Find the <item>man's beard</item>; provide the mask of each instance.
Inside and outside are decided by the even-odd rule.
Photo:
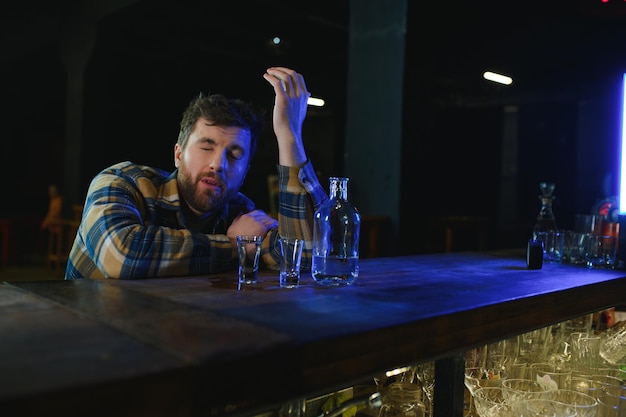
[[[227,187],[223,180],[218,176],[214,174],[201,174],[194,180],[186,170],[182,163],[179,168],[178,177],[178,181],[179,193],[186,204],[192,209],[202,213],[218,210],[230,199],[231,192]],[[216,192],[211,190],[202,189],[197,186],[202,177],[211,176],[219,182],[220,191]]]

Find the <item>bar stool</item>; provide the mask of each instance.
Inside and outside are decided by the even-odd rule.
[[[49,233],[48,250],[46,261],[46,266],[48,270],[52,272],[55,277],[59,278],[63,277],[70,249],[81,221],[65,219],[52,220],[48,229]]]

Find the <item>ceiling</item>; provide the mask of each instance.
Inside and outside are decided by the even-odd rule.
[[[289,66],[305,73],[311,90],[319,95],[330,94],[339,90],[345,95],[345,77],[347,61],[348,17],[349,0],[288,1],[284,0],[251,1],[221,0],[110,0],[103,2],[88,0],[65,0],[59,1],[36,0],[28,2],[16,2],[6,5],[0,13],[0,65],[18,67],[23,62],[32,62],[32,56],[43,55],[42,51],[56,47],[72,32],[86,23],[97,26],[96,56],[124,63],[127,74],[142,72],[142,80],[148,80],[154,85],[172,82],[173,73],[184,75],[175,79],[177,84],[199,79],[221,80],[222,85],[239,83],[242,91],[253,74],[259,76],[253,79],[258,84],[261,75],[268,66],[277,65]],[[278,46],[270,42],[277,35],[283,40]]]
[[[349,0],[325,0],[307,1],[269,0],[263,1],[227,0],[109,0],[102,2],[91,0],[59,0],[52,2],[45,0],[32,0],[28,2],[5,2],[0,10],[0,37],[4,60],[18,57],[20,49],[26,52],[41,45],[58,41],[69,26],[82,22],[91,22],[100,26],[119,25],[120,31],[131,25],[137,34],[142,33],[146,36],[153,36],[155,41],[165,38],[189,41],[192,36],[197,44],[210,45],[215,49],[233,56],[251,52],[254,46],[264,42],[266,37],[284,33],[292,42],[310,38],[313,33],[322,41],[338,31],[347,34],[348,10]]]
[[[142,66],[142,71],[153,73],[153,83],[160,83],[158,72],[186,70],[188,79],[194,79],[194,74],[211,75],[233,83],[270,65],[289,65],[304,72],[311,90],[318,95],[345,94],[350,20],[350,0],[291,1],[287,0],[246,1],[240,0],[110,0],[103,2],[92,0],[33,0],[4,4],[0,13],[0,65],[16,65],[63,40],[68,29],[79,23],[94,23],[98,28],[98,47],[132,66]],[[515,3],[486,0],[475,2],[455,0],[443,2],[408,2],[406,61],[416,66],[428,65],[433,76],[431,83],[442,101],[457,102],[507,97],[563,95],[590,85],[588,81],[609,77],[626,68],[626,2],[593,0],[532,0]],[[482,80],[481,75],[486,68],[513,76],[514,84],[506,89]],[[278,35],[284,39],[280,46],[271,45],[270,39]]]
[[[410,43],[417,44],[416,36],[436,45],[429,51],[434,60],[437,85],[441,98],[451,101],[484,100],[513,97],[519,100],[548,100],[566,96],[585,94],[585,89],[594,88],[604,79],[626,70],[626,2],[614,0],[604,3],[600,0],[529,0],[521,2],[503,2],[490,0],[476,2],[434,2],[426,8],[408,6],[414,13],[408,20],[415,23],[408,30]],[[482,75],[487,69],[513,77],[513,84],[507,88],[482,80]],[[416,28],[418,21],[425,27],[429,19],[439,23],[426,29]],[[411,59],[411,51],[407,51],[407,59]]]

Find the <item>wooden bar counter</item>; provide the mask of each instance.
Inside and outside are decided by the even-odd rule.
[[[286,400],[323,394],[370,379],[396,367],[437,359],[444,369],[447,361],[470,348],[604,308],[626,303],[626,272],[621,270],[590,270],[582,266],[545,264],[541,270],[528,270],[520,250],[488,253],[451,253],[361,260],[359,281],[351,288],[323,288],[314,283],[308,274],[303,274],[303,284],[297,289],[279,289],[277,272],[262,272],[259,283],[239,290],[235,273],[192,277],[125,281],[113,280],[42,281],[0,283],[0,416],[31,416],[40,413],[50,416],[183,416],[252,415],[277,408]],[[445,385],[438,368],[436,398],[452,398],[458,404],[457,388]],[[437,406],[435,399],[435,414],[444,415]]]

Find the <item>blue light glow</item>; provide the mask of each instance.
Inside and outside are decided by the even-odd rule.
[[[623,142],[626,141],[626,72],[623,77],[622,84],[622,135],[620,143],[622,148],[621,151],[619,185],[619,210],[621,214],[626,214],[626,144]]]

